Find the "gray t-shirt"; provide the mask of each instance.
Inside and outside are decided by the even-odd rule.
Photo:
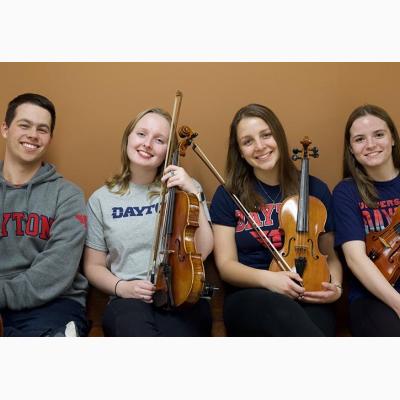
[[[146,279],[151,257],[156,222],[160,199],[158,195],[149,197],[149,185],[135,185],[131,183],[127,194],[121,195],[111,192],[105,185],[95,191],[89,199],[87,206],[88,224],[88,230],[86,245],[91,248],[107,253],[107,263],[113,274],[123,280]],[[209,215],[206,203],[203,201],[204,210],[209,220]],[[201,192],[201,185],[195,180],[196,185]]]

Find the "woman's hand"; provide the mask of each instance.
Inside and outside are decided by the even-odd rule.
[[[303,281],[299,274],[294,272],[280,271],[279,272],[265,271],[268,275],[268,279],[263,286],[270,290],[287,296],[291,298],[296,300],[300,298],[304,295],[304,288],[298,284]]]
[[[322,286],[326,290],[309,292],[305,292],[301,300],[305,302],[312,303],[331,303],[339,299],[342,293],[342,289],[335,284],[330,283],[326,282],[322,282]]]
[[[163,177],[161,179],[162,182],[166,182],[167,187],[170,188],[176,186],[178,186],[180,189],[189,193],[196,193],[197,188],[194,184],[193,180],[187,173],[184,168],[177,166],[173,165],[169,165],[164,171]]]
[[[150,281],[144,280],[140,280],[126,281],[124,280],[117,284],[116,293],[118,297],[125,298],[132,298],[139,299],[146,303],[152,303],[153,301],[152,297],[155,291],[155,286]]]

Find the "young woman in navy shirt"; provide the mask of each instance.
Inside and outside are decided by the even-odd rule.
[[[351,333],[355,336],[400,336],[400,282],[398,281],[392,286],[367,255],[365,240],[368,233],[381,231],[390,224],[391,218],[400,202],[400,143],[398,133],[394,122],[385,110],[375,105],[364,105],[355,109],[349,117],[345,129],[343,179],[335,188],[333,192],[334,210],[336,226],[335,244],[342,248],[347,264],[351,271],[349,283],[349,312]]]
[[[227,283],[227,292],[224,303],[224,321],[229,336],[331,336],[335,334],[335,318],[331,303],[340,298],[342,277],[341,266],[333,247],[333,227],[331,209],[331,195],[325,183],[314,177],[310,177],[310,194],[319,198],[324,204],[328,212],[328,218],[325,227],[325,233],[320,236],[319,243],[320,250],[327,255],[331,280],[322,284],[323,290],[315,292],[305,292],[301,284],[302,278],[295,272],[273,272],[268,270],[272,257],[270,251],[260,243],[258,236],[223,187],[218,188],[213,198],[210,209],[214,233],[214,252],[216,263],[222,279]],[[299,173],[289,155],[287,142],[284,130],[276,115],[267,107],[257,104],[250,104],[237,111],[231,124],[227,163],[227,189],[237,195],[278,250],[282,248],[284,238],[278,219],[282,201],[288,196],[299,193]]]

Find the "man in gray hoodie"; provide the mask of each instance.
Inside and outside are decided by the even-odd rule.
[[[85,303],[88,284],[86,279],[78,270],[86,234],[86,219],[85,201],[82,191],[57,173],[54,166],[43,161],[46,152],[52,140],[56,117],[54,105],[45,97],[37,94],[28,93],[18,96],[9,103],[4,121],[1,126],[1,134],[6,142],[4,161],[0,161],[0,313],[3,320],[4,336],[81,336],[87,334],[88,326],[85,314]]]

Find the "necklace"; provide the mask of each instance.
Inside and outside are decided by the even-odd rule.
[[[277,199],[278,199],[281,194],[281,187],[279,188],[279,192],[277,194],[273,199],[264,188],[260,181],[258,179],[257,182],[259,186],[262,191],[267,197],[268,201],[269,201],[273,204],[275,204]]]

